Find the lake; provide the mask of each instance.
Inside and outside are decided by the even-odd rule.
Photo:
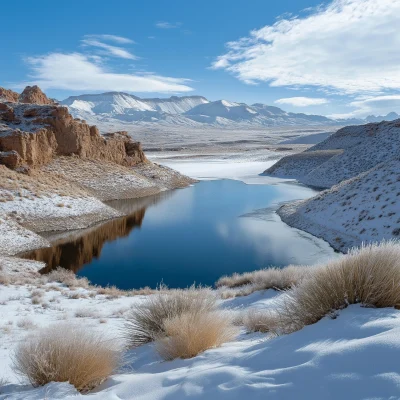
[[[106,222],[90,229],[64,234],[51,234],[49,238],[54,242],[53,247],[30,252],[26,257],[47,262],[47,271],[59,265],[72,270],[79,276],[86,276],[94,285],[115,285],[123,290],[148,286],[153,288],[162,283],[174,288],[185,287],[194,284],[213,285],[218,278],[226,274],[238,273],[273,266],[281,267],[290,264],[312,264],[323,261],[335,255],[333,249],[324,241],[284,224],[274,212],[280,203],[291,200],[307,198],[315,194],[314,190],[294,183],[262,184],[249,185],[237,180],[203,180],[193,186],[145,198],[110,202],[111,206],[124,211],[130,216]]]

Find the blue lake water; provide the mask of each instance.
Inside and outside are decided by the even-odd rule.
[[[198,284],[211,285],[222,275],[253,270],[270,266],[284,266],[290,264],[312,264],[326,260],[334,255],[334,251],[326,242],[284,224],[274,212],[281,202],[306,198],[316,194],[314,190],[292,183],[281,183],[274,185],[249,185],[233,180],[200,181],[193,186],[142,199],[118,201],[109,204],[124,211],[130,216],[107,222],[87,230],[71,233],[67,237],[55,238],[54,247],[31,252],[27,257],[44,261],[48,264],[48,270],[59,265],[74,270],[78,275],[87,277],[92,283],[102,285],[114,285],[124,289],[146,287],[155,287],[162,282],[170,287],[186,287],[194,283]]]

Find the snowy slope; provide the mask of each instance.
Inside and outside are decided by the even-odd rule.
[[[385,161],[390,161],[400,154],[400,119],[390,122],[373,123],[359,126],[351,126],[341,129],[323,141],[308,149],[300,155],[288,156],[280,160],[276,165],[269,169],[264,173],[279,176],[291,176],[299,179],[302,183],[321,188],[328,188],[342,181],[356,176],[361,173],[366,171]],[[318,160],[321,162],[315,163],[316,157],[325,152],[325,158]],[[299,175],[299,170],[307,172]],[[332,157],[327,157],[331,153]]]
[[[126,364],[120,372],[111,377],[92,393],[81,396],[69,383],[53,383],[37,389],[19,384],[11,369],[10,355],[16,344],[31,333],[20,323],[27,320],[34,322],[33,331],[64,319],[104,333],[105,337],[117,338],[124,321],[124,316],[131,304],[143,301],[142,296],[107,299],[105,295],[88,296],[89,291],[85,289],[70,290],[62,287],[64,293],[53,289],[58,285],[44,285],[42,300],[46,307],[31,304],[31,293],[26,286],[7,286],[0,292],[0,301],[8,304],[0,309],[4,327],[3,341],[4,345],[0,350],[0,357],[3,367],[3,377],[12,382],[0,390],[0,399],[15,400],[35,400],[52,399],[77,400],[81,399],[106,400],[150,400],[173,399],[221,400],[302,399],[313,400],[398,399],[400,394],[400,378],[398,372],[398,360],[400,356],[400,311],[391,308],[376,309],[351,306],[339,312],[336,319],[326,318],[297,332],[273,338],[266,334],[241,334],[236,341],[227,343],[220,348],[209,350],[191,359],[163,362],[157,354],[153,345],[149,344],[127,353],[125,359]],[[223,307],[244,310],[251,308],[264,309],[270,308],[285,295],[271,290],[225,301]],[[81,298],[72,300],[67,297],[74,292],[81,293]]]
[[[323,141],[329,137],[332,133],[333,132],[323,132],[319,133],[301,136],[291,139],[290,139],[280,142],[280,144],[316,144]]]
[[[169,98],[141,98],[122,92],[109,92],[101,94],[87,94],[79,96],[72,96],[61,102],[61,104],[68,106],[72,115],[78,118],[84,119],[94,124],[101,124],[101,122],[116,122],[120,121],[138,124],[150,124],[194,126],[210,125],[219,127],[242,126],[247,127],[262,126],[327,125],[345,125],[345,120],[337,121],[324,116],[299,113],[286,112],[280,108],[259,103],[251,105],[224,100],[210,101],[201,96],[173,96]],[[351,124],[364,122],[361,120],[351,120]],[[392,118],[397,113],[390,113],[386,118]],[[369,116],[370,119],[378,119],[382,117]]]
[[[282,206],[278,212],[284,222],[322,238],[326,240],[336,249],[344,251],[353,246],[359,246],[362,242],[367,243],[379,241],[383,239],[400,239],[400,159],[395,159],[381,164],[351,179],[340,183],[310,199]]]

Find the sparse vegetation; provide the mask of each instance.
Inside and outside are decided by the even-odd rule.
[[[165,335],[156,341],[156,348],[160,355],[166,360],[171,360],[177,358],[191,358],[208,349],[218,347],[222,344],[235,338],[238,333],[238,328],[233,325],[232,320],[229,314],[219,311],[190,310],[190,311],[168,318],[164,322],[164,331]]]
[[[165,321],[170,320],[183,314],[200,314],[216,310],[216,296],[208,289],[198,289],[192,287],[185,290],[174,290],[167,292],[161,292],[147,298],[145,302],[135,305],[127,316],[124,331],[124,335],[129,347],[136,347],[154,340],[166,335]]]
[[[314,324],[326,315],[336,316],[336,311],[344,308],[351,304],[360,303],[370,307],[393,307],[400,308],[400,246],[398,242],[389,241],[379,244],[364,246],[358,249],[351,250],[348,255],[318,268],[297,286],[285,293],[283,301],[279,303],[276,309],[277,317],[273,319],[274,330],[284,333],[289,333],[300,329],[306,325]],[[268,326],[271,322],[269,314],[257,314],[257,316],[249,316],[246,326],[251,330],[269,331]],[[266,328],[258,329],[257,327],[265,324]]]
[[[77,326],[59,324],[41,331],[20,344],[16,350],[13,359],[14,370],[23,377],[27,378],[34,387],[41,386],[53,381],[58,382],[69,382],[82,392],[87,392],[100,384],[111,374],[115,371],[119,364],[120,354],[118,350],[102,337]]]
[[[315,269],[317,267],[299,266],[290,265],[284,268],[269,268],[241,274],[234,274],[230,276],[225,276],[219,279],[216,283],[216,287],[221,289],[221,297],[226,298],[242,296],[248,295],[256,291],[269,289],[282,290],[286,290],[298,284],[310,274],[311,269]]]

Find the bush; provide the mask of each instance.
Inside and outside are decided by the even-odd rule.
[[[244,325],[249,332],[257,332],[270,333],[276,335],[280,334],[280,320],[279,316],[275,312],[269,311],[257,310],[251,309],[245,316],[243,320]]]
[[[21,343],[17,348],[13,357],[13,366],[15,371],[22,376],[27,378],[34,387],[41,386],[53,381],[58,382],[69,382],[82,392],[87,392],[103,382],[119,365],[120,355],[119,351],[104,340],[100,335],[88,332],[82,328],[65,324],[61,324],[42,330]]]
[[[298,284],[310,274],[317,267],[299,266],[290,265],[284,268],[269,268],[241,274],[234,274],[231,276],[225,276],[219,279],[216,283],[216,287],[221,288],[221,297],[225,298],[249,295],[255,291],[271,289],[280,290],[286,290]]]
[[[389,241],[373,245],[363,246],[359,249],[352,249],[347,256],[331,262],[323,267],[318,269],[293,290],[286,293],[285,299],[279,309],[280,318],[282,326],[286,332],[291,332],[318,321],[326,315],[346,307],[350,304],[360,303],[370,307],[400,307],[400,246],[398,242]]]
[[[197,289],[192,287],[185,290],[175,290],[168,292],[162,292],[149,296],[144,302],[134,306],[128,313],[124,327],[124,335],[127,341],[129,347],[136,347],[154,340],[166,334],[164,322],[168,319],[174,318],[186,313],[191,313],[213,311],[216,309],[216,298],[210,289]]]
[[[191,358],[208,349],[218,347],[222,344],[235,338],[238,333],[238,328],[233,325],[232,320],[229,314],[218,311],[208,312],[210,311],[192,312],[186,312],[168,319],[164,320],[164,328],[166,336],[159,339],[156,343],[156,348],[160,355],[166,360],[171,360],[177,358]]]

